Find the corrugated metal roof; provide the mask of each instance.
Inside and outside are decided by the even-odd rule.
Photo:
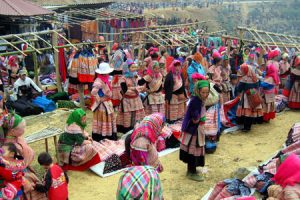
[[[0,0],[0,15],[9,16],[31,16],[40,15],[53,14],[54,12],[41,7],[30,2],[26,0]]]
[[[111,3],[116,1],[114,0],[50,0],[52,1],[46,0],[35,0],[36,3],[45,6],[54,6],[71,5],[85,5],[98,4]]]

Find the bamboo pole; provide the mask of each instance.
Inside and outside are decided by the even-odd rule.
[[[20,53],[25,56],[27,55],[24,53],[18,48],[13,44],[6,40],[2,37],[0,37],[1,39],[2,40],[11,46],[15,49],[16,49],[18,53]]]
[[[41,52],[32,45],[27,42],[27,41],[20,37],[16,35],[13,36],[24,42],[34,50],[38,53],[41,54],[43,53]]]
[[[263,34],[267,33],[274,36],[290,37],[294,38],[295,39],[300,39],[300,37],[298,36],[291,36],[283,34],[274,33],[261,30],[255,30],[260,33],[265,33]],[[247,31],[250,29],[248,28],[238,26],[237,29],[245,30]]]
[[[38,75],[38,64],[37,53],[36,52],[32,52],[33,59],[34,65],[34,81],[37,85],[41,85],[39,84]]]
[[[78,87],[79,96],[80,102],[80,107],[85,110],[84,94],[84,85],[83,84],[79,84]]]
[[[18,44],[22,44],[25,42],[21,41],[17,41],[15,42],[9,42],[12,44],[6,43],[0,43],[0,46],[11,46],[11,44],[18,45]],[[27,40],[27,42],[36,42],[39,40],[35,39],[29,39],[31,40]],[[1,41],[1,37],[0,39]]]
[[[279,47],[286,47],[284,46],[292,48],[294,47],[298,47],[295,45],[300,45],[298,44],[293,44],[281,43],[277,43]],[[226,35],[223,35],[222,38],[235,39],[240,40],[240,38],[238,37]],[[253,43],[257,44],[258,42],[258,41],[246,39],[243,39],[243,42],[252,43]],[[272,45],[274,43],[269,43],[267,42],[268,45]]]
[[[55,64],[56,78],[58,92],[62,92],[62,87],[60,74],[59,65],[59,57],[58,52],[54,52],[54,60]],[[59,45],[58,44],[58,35],[57,33],[53,33],[52,36],[52,44],[55,46]]]
[[[51,47],[55,50],[53,51],[60,52],[58,50],[54,48],[53,47],[51,44],[38,35],[34,34],[32,34],[44,42],[50,47]]]

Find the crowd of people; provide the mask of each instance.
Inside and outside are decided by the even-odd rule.
[[[154,10],[154,9],[179,8],[194,7],[201,8],[208,7],[211,5],[223,5],[224,1],[222,0],[206,0],[208,1],[202,0],[199,0],[195,1],[185,1],[155,2],[120,2],[114,3],[109,6],[109,8],[114,9],[123,10],[134,13],[141,14],[143,13],[145,9]],[[232,0],[229,2],[238,2],[238,0]]]
[[[216,104],[222,105],[232,100],[237,100],[238,104],[231,109],[231,119],[242,126],[242,131],[250,133],[252,125],[266,123],[275,118],[275,96],[282,93],[288,100],[288,106],[292,109],[300,109],[300,54],[290,49],[268,49],[251,45],[244,46],[236,41],[223,41],[219,38],[215,38],[206,46],[200,42],[190,51],[184,51],[180,47],[171,53],[166,49],[150,44],[144,51],[144,58],[142,62],[138,62],[132,49],[123,47],[117,43],[114,44],[110,55],[103,51],[105,55],[99,55],[97,67],[93,76],[94,80],[89,90],[92,102],[90,108],[93,113],[92,130],[91,134],[85,130],[88,124],[86,112],[82,109],[76,109],[71,113],[66,122],[65,132],[59,137],[58,146],[59,165],[54,164],[51,156],[47,153],[43,153],[38,156],[38,163],[46,169],[45,179],[41,183],[31,169],[30,165],[34,159],[34,152],[23,138],[24,130],[26,125],[24,119],[17,114],[7,112],[5,108],[4,88],[1,81],[0,87],[1,115],[0,119],[2,148],[1,155],[1,176],[3,183],[2,196],[10,195],[10,199],[17,199],[25,195],[27,199],[43,198],[54,199],[68,199],[68,177],[63,170],[68,166],[89,168],[101,160],[101,142],[105,140],[114,141],[119,140],[117,132],[126,134],[125,143],[125,156],[130,167],[120,179],[117,195],[117,199],[163,199],[163,195],[159,175],[164,169],[158,157],[156,144],[166,122],[171,124],[182,120],[179,159],[187,165],[187,178],[196,181],[204,181],[202,174],[197,171],[197,167],[205,165],[205,135],[204,124],[206,120],[206,110]],[[27,72],[23,69],[16,72],[14,89],[19,98],[32,93],[28,91],[33,89],[39,93],[43,91],[27,76]]]

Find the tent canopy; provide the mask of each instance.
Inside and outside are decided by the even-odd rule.
[[[45,15],[54,14],[54,12],[41,7],[30,2],[26,0],[0,0],[0,15],[7,16],[20,16],[18,17],[25,16],[30,16]]]

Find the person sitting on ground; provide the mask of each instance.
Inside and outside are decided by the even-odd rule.
[[[22,71],[21,69],[19,73],[19,77],[18,79],[14,84],[14,91],[18,99],[22,97],[24,97],[29,100],[33,98],[33,93],[32,89],[39,93],[39,94],[42,93],[42,89],[39,88],[34,82],[31,78],[27,77],[27,72],[24,68]]]
[[[163,200],[163,192],[159,175],[154,167],[148,166],[135,166],[130,168],[121,176],[119,180],[119,184],[116,196],[116,200],[146,199]]]
[[[53,161],[51,157],[48,153],[44,152],[38,156],[38,162],[46,171],[45,177],[43,181],[45,183],[41,184],[36,184],[35,189],[39,192],[43,193],[47,193],[48,199],[51,200],[67,200],[68,198],[68,186],[69,180],[67,175],[61,168],[61,167],[53,163]]]

